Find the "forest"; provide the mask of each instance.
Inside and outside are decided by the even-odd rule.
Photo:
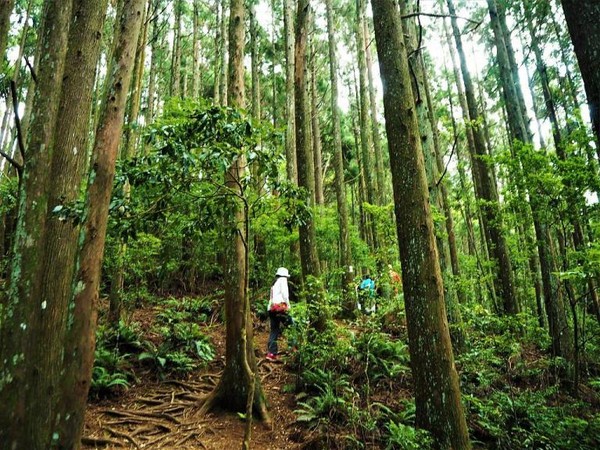
[[[0,450],[93,449],[455,449],[599,449],[600,433],[600,1],[585,0],[0,0]]]

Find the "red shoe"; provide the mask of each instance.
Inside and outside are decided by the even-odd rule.
[[[266,359],[270,361],[276,361],[277,359],[277,355],[272,353],[267,353]]]

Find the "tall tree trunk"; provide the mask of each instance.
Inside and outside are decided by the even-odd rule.
[[[68,332],[65,348],[65,374],[62,380],[66,393],[63,400],[66,409],[72,417],[70,423],[79,429],[79,437],[83,429],[85,405],[91,380],[94,357],[95,337],[101,268],[105,242],[109,208],[119,144],[124,121],[125,107],[135,61],[136,45],[138,41],[146,0],[124,0],[121,16],[117,18],[120,22],[120,32],[115,38],[116,43],[113,55],[115,69],[109,76],[92,155],[91,172],[88,184],[86,207],[86,218],[80,238],[83,242],[79,257],[79,268],[74,284],[74,295],[72,315],[73,323]]]
[[[251,106],[252,116],[257,120],[261,120],[261,109],[260,86],[260,68],[261,64],[259,59],[258,26],[255,7],[253,6],[250,11],[250,39],[251,61],[251,79],[252,83],[251,100]]]
[[[192,86],[192,97],[197,100],[200,96],[201,78],[200,68],[201,64],[200,53],[200,42],[201,34],[200,29],[201,25],[200,20],[200,10],[201,4],[199,0],[194,0],[193,5],[193,70],[192,77],[193,81]]]
[[[531,40],[531,46],[536,58],[536,70],[538,74],[538,78],[541,85],[546,108],[546,112],[551,123],[554,142],[556,151],[559,156],[564,153],[560,128],[553,99],[551,94],[547,70],[544,62],[542,56],[538,38],[533,27],[532,19],[530,14],[526,14],[525,17]],[[547,275],[548,269],[542,266],[542,276],[551,281],[551,275]],[[541,265],[546,265],[551,261],[545,261],[541,259]],[[557,351],[561,348],[553,343],[553,348]],[[550,323],[550,330],[552,336],[553,334],[553,325]],[[543,252],[549,252],[544,244]],[[538,314],[540,314],[542,308],[538,306]],[[552,297],[546,298],[547,303]],[[556,293],[560,296],[560,290]],[[560,356],[560,352],[555,354]],[[551,251],[550,256],[554,255]],[[546,292],[543,296],[547,297]],[[549,315],[554,314],[550,311]]]
[[[272,61],[271,68],[271,92],[272,98],[271,105],[272,123],[273,127],[277,127],[279,122],[278,118],[277,79],[275,71],[276,69],[276,64]],[[273,55],[278,55],[277,36],[277,23],[275,11],[277,0],[271,0],[271,39],[270,46]]]
[[[339,244],[340,264],[344,268],[343,291],[345,297],[344,306],[346,314],[351,314],[354,309],[354,302],[347,291],[352,281],[352,273],[350,269],[352,262],[351,249],[349,239],[348,212],[347,208],[346,189],[344,177],[344,167],[342,147],[339,102],[339,90],[337,70],[337,63],[335,31],[335,22],[332,4],[332,0],[325,0],[327,20],[330,77],[331,83],[331,108],[333,135],[334,157],[335,184],[340,238]]]
[[[375,176],[378,195],[378,204],[382,204],[386,203],[386,196],[385,176],[383,158],[383,151],[381,141],[380,130],[377,109],[377,99],[372,64],[372,53],[370,44],[366,44],[365,52],[367,69],[369,93],[370,105],[370,115],[372,127],[373,148],[375,159]],[[364,29],[365,43],[371,42],[371,38],[367,21],[363,21]]]
[[[467,294],[461,286],[460,279],[460,270],[454,225],[453,213],[450,203],[446,180],[447,172],[442,156],[440,145],[436,119],[435,118],[433,101],[431,95],[429,82],[426,76],[424,85],[428,108],[428,118],[431,125],[433,135],[436,167],[439,178],[436,181],[439,185],[441,197],[441,204],[444,212],[445,220],[445,225],[448,243],[449,258],[455,287],[457,294],[457,299],[459,303],[464,303]]]
[[[476,247],[474,239],[474,230],[471,209],[471,190],[468,188],[467,177],[465,170],[465,166],[467,162],[462,155],[461,145],[458,141],[457,127],[453,112],[453,108],[452,97],[450,96],[451,119],[455,143],[454,144],[457,157],[458,167],[457,167],[461,189],[466,194],[465,207],[465,218],[467,229],[468,249],[469,255],[475,255],[476,251]],[[453,72],[464,124],[468,150],[470,155],[474,154],[474,141],[472,128],[470,125],[470,119],[461,75],[459,71],[455,53],[452,44],[451,37],[445,20],[443,25],[444,29],[446,43],[451,57]],[[450,82],[448,79],[448,91],[451,92],[450,87]],[[477,174],[473,172],[473,178]]]
[[[135,156],[138,130],[136,130],[139,126],[138,121],[141,103],[143,82],[143,77],[145,66],[145,53],[147,40],[148,24],[147,18],[151,7],[151,2],[146,0],[147,4],[142,19],[142,28],[139,34],[138,40],[136,48],[135,64],[133,72],[129,97],[129,107],[127,113],[127,121],[124,136],[123,156],[126,158],[132,158]]]
[[[366,44],[365,53],[367,68],[367,73],[369,85],[369,104],[371,108],[371,121],[373,141],[373,153],[375,156],[375,179],[378,193],[377,200],[378,204],[382,204],[386,203],[387,191],[385,184],[385,172],[383,166],[383,150],[381,142],[381,133],[379,129],[379,120],[377,114],[377,93],[375,89],[375,82],[373,76],[373,59],[371,55],[371,48],[370,44]],[[363,21],[364,29],[365,43],[370,42],[371,38],[367,21]]]
[[[244,197],[241,181],[245,177],[246,165],[246,157],[240,156],[225,173],[225,184],[234,195],[232,202],[232,209],[225,219],[225,228],[232,241],[225,251],[225,290],[226,342],[225,368],[218,385],[205,401],[201,412],[206,412],[216,404],[237,412],[245,411],[249,398],[254,409],[266,422],[270,422],[265,399],[257,372],[257,366],[253,342],[253,332],[248,291],[248,210],[239,199]],[[245,104],[244,65],[245,30],[245,12],[244,0],[230,0],[228,102],[232,107],[243,108]]]
[[[4,385],[0,397],[11,413],[3,415],[10,423],[0,425],[0,438],[9,448],[74,448],[80,445],[87,391],[81,392],[80,385],[63,384],[65,379],[73,376],[67,361],[70,356],[67,336],[70,322],[79,319],[73,315],[72,281],[75,270],[75,255],[78,248],[79,228],[71,222],[62,220],[56,209],[78,199],[86,163],[88,131],[96,63],[99,53],[102,24],[107,1],[79,1],[71,13],[71,3],[62,1],[60,5],[46,2],[44,20],[53,27],[42,26],[47,32],[42,35],[43,48],[53,48],[40,62],[31,141],[27,155],[28,178],[37,181],[35,196],[28,181],[24,185],[22,214],[32,212],[27,206],[31,198],[43,205],[44,210],[39,210],[37,232],[31,233],[27,239],[34,239],[37,263],[31,264],[24,258],[19,261],[19,254],[24,256],[18,239],[15,247],[16,263],[21,273],[13,273],[12,283],[30,282],[19,298],[21,307],[11,312],[19,331],[10,330],[11,320],[6,321],[2,326],[1,352],[3,360],[13,361],[14,366],[6,369],[5,377],[19,384],[17,404],[7,395],[11,389],[11,383]],[[21,357],[9,358],[6,352],[12,345]],[[41,150],[45,155],[45,161],[50,167],[40,166],[41,159],[35,153]],[[12,285],[10,292],[18,292],[17,285]],[[76,398],[76,407],[66,400]],[[27,301],[28,294],[36,295]],[[28,224],[26,218],[20,226]],[[13,333],[9,339],[5,332]]]
[[[44,5],[39,48],[46,48],[38,65],[38,81],[35,95],[33,120],[31,126],[31,138],[27,148],[18,200],[18,218],[9,286],[0,313],[0,361],[8,362],[3,364],[3,381],[0,385],[0,401],[6,413],[0,415],[0,442],[4,443],[6,448],[49,448],[56,423],[56,403],[59,393],[55,388],[61,368],[56,366],[55,355],[62,350],[59,340],[54,344],[51,333],[52,311],[53,306],[41,299],[43,274],[42,269],[49,195],[51,152],[58,112],[68,41],[72,1],[47,0]],[[47,341],[53,343],[52,348],[46,348]]]
[[[519,228],[526,244],[526,253],[528,257],[530,276],[533,280],[536,294],[536,304],[541,303],[541,292],[539,272],[540,260],[535,254],[536,246],[531,235],[531,227],[533,223],[537,239],[537,246],[543,245],[547,247],[548,243],[543,243],[543,239],[549,235],[542,231],[546,229],[546,225],[540,222],[542,215],[535,209],[540,207],[539,198],[534,194],[529,196],[529,203],[527,199],[527,188],[523,183],[525,178],[520,160],[521,156],[517,152],[515,140],[519,141],[520,143],[533,146],[532,139],[523,98],[514,52],[507,29],[504,9],[498,7],[496,0],[488,0],[488,7],[497,50],[496,57],[500,73],[500,79],[503,92],[505,107],[507,113],[509,133],[511,137],[509,143],[516,168],[512,176],[512,182],[515,186],[517,195],[519,199],[516,206],[516,211],[523,221]],[[542,276],[542,284],[550,280]],[[544,292],[554,292],[546,287]],[[543,249],[537,248],[538,255]]]
[[[52,179],[48,208],[48,215],[44,269],[45,277],[42,298],[62,315],[60,320],[53,319],[49,327],[55,339],[61,339],[63,347],[56,357],[59,362],[72,349],[68,321],[87,320],[73,313],[77,306],[74,301],[73,280],[76,274],[76,261],[81,231],[81,227],[53,213],[57,206],[69,207],[79,198],[85,183],[89,160],[88,152],[90,136],[89,132],[97,63],[100,55],[102,29],[107,8],[108,0],[81,0],[74,3],[73,17],[66,60],[66,64],[55,139],[55,149],[52,162]],[[75,383],[78,377],[86,377],[70,364],[68,355],[64,360],[64,371],[60,372],[58,385],[61,393],[57,429],[59,448],[75,448],[79,446],[83,430],[84,416],[91,376],[91,369],[85,382]]]
[[[215,21],[214,25],[215,33],[215,51],[213,65],[214,78],[213,87],[213,105],[221,105],[221,68],[222,60],[221,53],[225,51],[224,38],[221,32],[221,22],[222,14],[224,14],[223,0],[215,0]]]
[[[533,142],[533,135],[531,132],[530,121],[527,109],[525,103],[523,91],[521,87],[521,82],[518,70],[519,67],[516,61],[515,53],[511,38],[511,33],[507,25],[506,18],[506,8],[504,2],[496,2],[500,31],[504,38],[508,59],[511,76],[513,81],[521,116],[524,123],[525,129],[529,137],[529,142]]]
[[[503,311],[508,314],[514,314],[520,311],[516,295],[511,261],[504,233],[502,216],[496,186],[491,171],[486,162],[487,152],[483,134],[480,126],[473,126],[473,140],[475,153],[472,158],[474,181],[476,185],[476,194],[482,202],[481,211],[489,251],[495,262],[496,266],[495,288],[497,295],[503,300]],[[462,70],[468,109],[471,124],[477,124],[480,117],[475,96],[475,91],[467,65],[460,32],[457,23],[455,8],[452,0],[447,0],[449,12],[452,17],[451,21]]]
[[[368,86],[368,76],[366,62],[366,44],[364,30],[366,0],[356,0],[356,19],[355,30],[357,54],[358,59],[359,91],[357,99],[359,106],[359,128],[361,148],[361,156],[362,168],[366,191],[366,201],[372,205],[376,205],[380,203],[376,184],[374,180],[374,165],[372,161],[373,144],[372,133],[372,126],[370,123],[370,102]],[[378,238],[374,214],[368,213],[365,217],[367,228],[367,234],[370,238],[366,241],[373,251],[378,250]]]
[[[311,168],[310,136],[308,130],[310,117],[308,105],[306,70],[306,58],[308,26],[311,13],[310,0],[299,0],[296,18],[294,72],[295,122],[296,128],[295,133],[297,166],[298,172],[298,186],[306,188],[308,195],[307,199],[309,207],[314,206],[311,194],[311,185],[314,185],[314,172]],[[299,228],[300,239],[300,253],[303,278],[311,275],[319,277],[320,273],[319,261],[317,251],[314,221],[311,215]]]
[[[356,11],[357,15],[355,29],[358,62],[359,82],[359,114],[360,126],[361,156],[363,164],[365,180],[367,191],[367,202],[373,205],[377,204],[378,193],[376,191],[375,184],[373,180],[373,165],[371,160],[372,152],[372,139],[371,132],[372,128],[369,122],[370,118],[370,113],[368,84],[368,77],[366,63],[366,48],[364,30],[364,20],[365,0],[356,0]]]
[[[504,92],[505,106],[507,112],[509,129],[513,139],[518,139],[521,143],[526,144],[531,142],[528,126],[523,116],[517,91],[517,84],[520,80],[514,80],[510,65],[509,53],[507,47],[506,38],[511,39],[504,35],[501,27],[497,5],[495,0],[487,0],[492,27],[494,33],[497,52],[497,60],[500,71],[501,84]]]
[[[142,19],[142,28],[139,34],[136,47],[135,62],[132,77],[128,108],[121,149],[121,160],[128,160],[135,156],[136,150],[138,118],[141,104],[142,86],[145,63],[145,51],[147,38],[148,24],[147,17],[150,12],[151,3],[145,0],[147,2]],[[108,321],[113,327],[118,328],[122,315],[123,304],[122,300],[125,278],[125,260],[127,252],[127,244],[119,237],[117,247],[116,264],[111,279],[111,288],[109,296],[109,308]],[[130,199],[131,187],[127,181],[123,187],[124,198]]]
[[[572,54],[570,36],[567,30],[565,34],[560,32],[563,31],[563,27],[558,24],[554,14],[549,14],[552,25],[552,29],[556,37],[556,41],[560,51],[561,61],[564,68],[567,82],[563,90],[570,102],[571,110],[576,111],[580,108],[579,95],[579,91],[581,87],[574,77],[569,63],[570,61],[569,54]],[[560,7],[560,0],[556,0],[556,8]],[[577,112],[579,119],[581,118],[579,112]],[[564,34],[568,36],[563,38]]]
[[[534,53],[536,60],[536,70],[544,99],[547,116],[551,123],[554,143],[558,155],[562,150],[562,138],[555,105],[550,89],[549,79],[546,65],[542,56],[539,40],[534,28],[531,16],[530,14],[525,14],[525,17],[531,41],[530,46]]]
[[[146,107],[145,124],[150,125],[153,121],[155,113],[155,108],[157,85],[157,80],[159,68],[158,54],[160,51],[161,40],[163,36],[163,29],[162,25],[159,21],[160,14],[159,13],[162,7],[162,0],[152,0],[153,7],[152,10],[153,14],[151,18],[152,32],[150,41],[151,43],[151,56],[148,86],[147,102]]]
[[[10,28],[10,18],[14,5],[14,0],[0,0],[0,65],[4,60],[5,53],[8,40],[8,35]]]
[[[175,21],[174,19],[172,54],[170,95],[173,97],[180,97],[182,92],[182,83],[181,85],[182,77],[181,67],[182,55],[182,39],[181,35],[182,29],[182,18],[183,0],[174,0],[174,9]]]
[[[567,23],[579,64],[586,92],[592,125],[596,136],[597,152],[600,160],[600,60],[598,56],[600,49],[600,4],[597,0],[561,0]]]
[[[313,48],[313,57],[311,63],[311,68],[310,87],[311,93],[310,97],[311,101],[312,149],[314,169],[314,176],[315,182],[314,186],[315,194],[315,203],[318,205],[324,205],[323,178],[322,152],[321,131],[317,100],[317,86],[316,79],[317,75],[316,58],[316,54]]]
[[[284,14],[284,25],[286,57],[286,118],[287,122],[285,134],[286,162],[286,167],[288,179],[294,183],[298,183],[298,174],[296,149],[297,145],[295,141],[295,89],[294,81],[295,71],[294,34],[293,0],[283,0]]]
[[[518,180],[524,177],[519,159],[521,155],[515,154],[517,169],[517,189],[525,204],[526,200],[525,194],[529,196],[530,207],[521,212],[527,216],[533,214],[533,222],[536,235],[539,260],[541,265],[542,283],[550,331],[553,342],[553,348],[557,355],[572,360],[572,346],[569,328],[563,328],[566,323],[566,319],[564,307],[559,311],[558,283],[551,271],[550,237],[546,217],[548,208],[538,194],[527,190]],[[499,65],[510,131],[513,138],[527,145],[531,145],[531,136],[527,122],[522,115],[522,110],[519,106],[518,94],[514,77],[510,67],[510,47],[506,44],[511,38],[503,33],[500,16],[502,11],[498,11],[495,0],[488,0],[488,6],[496,42],[498,63]],[[537,263],[533,268],[537,275]]]
[[[403,24],[405,32],[404,38],[407,52],[413,56],[409,60],[409,66],[412,76],[412,85],[420,135],[421,146],[424,158],[425,170],[428,183],[428,190],[430,197],[430,203],[440,210],[444,210],[443,200],[439,182],[441,173],[438,169],[436,154],[437,136],[433,126],[433,113],[428,96],[427,76],[424,65],[421,52],[419,48],[417,25],[414,19],[410,19]],[[458,308],[456,292],[450,282],[452,277],[450,263],[450,252],[447,241],[441,238],[441,230],[436,236],[436,243],[439,254],[444,284],[444,296],[448,314],[448,319],[452,326],[452,341],[457,344],[457,348],[463,348],[464,339],[462,335],[461,316]],[[400,13],[405,16],[413,12],[412,1],[404,0],[400,2]]]
[[[252,92],[251,109],[253,118],[257,120],[261,120],[261,85],[260,81],[261,67],[261,63],[259,55],[259,46],[258,23],[256,19],[256,5],[250,9],[250,36],[251,68]],[[266,242],[264,233],[260,230],[255,231],[254,238],[255,266],[261,268],[265,266],[266,258]],[[265,181],[264,177],[260,177],[258,164],[254,164],[252,168],[256,189],[260,196],[263,192]]]
[[[464,413],[461,403],[457,372],[455,368],[445,311],[442,279],[439,264],[428,194],[424,163],[406,50],[403,40],[403,29],[400,14],[393,0],[373,0],[372,5],[376,39],[381,75],[384,87],[384,109],[389,144],[398,237],[403,274],[411,364],[415,382],[416,424],[433,434],[441,448],[470,449],[470,444]]]
[[[228,91],[228,51],[227,53],[228,36],[227,31],[228,17],[226,13],[227,10],[225,6],[227,4],[227,0],[219,0],[221,3],[221,15],[219,24],[221,32],[221,37],[220,44],[221,48],[220,55],[221,59],[220,66],[220,85],[219,89],[220,93],[220,98],[219,105],[226,106],[229,98]]]

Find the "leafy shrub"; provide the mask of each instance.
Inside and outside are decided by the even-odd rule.
[[[162,375],[168,372],[185,373],[196,369],[214,358],[215,352],[213,347],[197,322],[197,319],[206,320],[211,313],[212,307],[211,302],[206,299],[183,298],[179,299],[170,298],[163,303],[164,308],[157,316],[157,325],[155,329],[162,338],[162,342],[158,345],[151,342],[146,342],[145,351],[138,356],[138,360],[144,362],[151,362],[156,370]]]
[[[100,325],[97,330],[97,347],[113,348],[117,350],[121,353],[129,353],[141,350],[143,346],[143,338],[141,326],[138,322],[128,322],[120,320],[117,328],[105,325]]]
[[[95,352],[95,359],[90,389],[90,395],[99,397],[109,395],[119,390],[129,387],[129,383],[133,376],[128,358],[131,355],[125,354],[119,354],[117,349],[111,351],[99,346]]]
[[[481,430],[480,437],[494,442],[494,447],[500,449],[528,448],[533,449],[596,449],[600,444],[600,419],[597,415],[586,419],[577,410],[577,404],[564,404],[560,406],[553,406],[549,404],[556,394],[556,387],[542,391],[523,391],[510,393],[499,391],[494,392],[487,398],[468,397],[467,403],[476,420],[477,429]]]
[[[388,433],[386,437],[386,449],[391,450],[408,450],[429,449],[433,448],[433,440],[430,434],[424,430],[418,430],[411,426],[405,425],[401,423],[396,423],[391,421],[385,426]]]
[[[409,367],[410,359],[408,351],[408,345],[404,342],[399,340],[395,340],[386,334],[374,330],[367,333],[360,334],[356,339],[355,343],[356,349],[355,358],[361,364],[362,370],[368,377],[371,381],[394,378],[409,373],[410,369]]]
[[[339,377],[330,371],[316,369],[313,371],[309,371],[304,374],[307,381],[318,393],[308,398],[308,400],[297,402],[302,407],[294,412],[298,413],[297,421],[302,422],[306,422],[311,426],[315,427],[321,424],[332,422],[344,423],[350,415],[353,398],[355,394],[354,390],[350,384],[347,377]],[[307,394],[299,394],[296,399],[301,399],[307,397]]]
[[[129,383],[127,374],[120,372],[109,372],[106,368],[99,366],[94,366],[92,374],[91,389],[92,395],[103,396],[113,392],[117,388],[128,388],[130,384]]]
[[[214,307],[209,299],[201,298],[193,298],[186,297],[182,298],[170,298],[163,302],[164,309],[157,316],[157,322],[165,324],[171,324],[186,321],[192,321],[195,323],[203,323],[208,321],[213,311]]]

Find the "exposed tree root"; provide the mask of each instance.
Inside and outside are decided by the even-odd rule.
[[[198,407],[198,401],[202,398],[199,393],[210,389],[210,381],[192,382],[182,382],[170,380],[168,384],[177,386],[177,388],[165,389],[159,388],[154,394],[135,399],[131,404],[121,409],[106,409],[98,411],[110,420],[103,421],[101,429],[104,433],[108,433],[113,437],[122,441],[101,437],[87,437],[81,441],[85,444],[100,446],[147,448],[176,448],[191,444],[206,448],[201,441],[202,437],[211,430],[206,427],[202,426],[203,420],[199,420],[196,414]]]
[[[131,443],[139,450],[140,446],[134,438],[130,435],[124,432],[120,431],[107,427],[104,429],[114,436],[126,439],[128,441]]]
[[[223,400],[224,394],[222,390],[227,389],[221,385],[223,384],[218,384],[216,388],[205,397],[199,401],[200,407],[196,414],[196,418],[201,418],[218,405]],[[269,412],[268,411],[266,403],[263,398],[259,398],[259,396],[254,396],[253,403],[253,408],[254,412],[263,423],[270,427],[272,424]]]
[[[83,445],[96,446],[94,447],[101,446],[109,446],[107,445],[116,446],[122,446],[121,442],[111,439],[107,438],[95,437],[83,437],[81,441]]]
[[[177,424],[180,424],[180,422],[177,418],[165,413],[159,413],[141,410],[128,411],[110,410],[104,410],[101,412],[111,415],[119,416],[129,418],[135,418],[144,417],[160,419],[168,420]]]

